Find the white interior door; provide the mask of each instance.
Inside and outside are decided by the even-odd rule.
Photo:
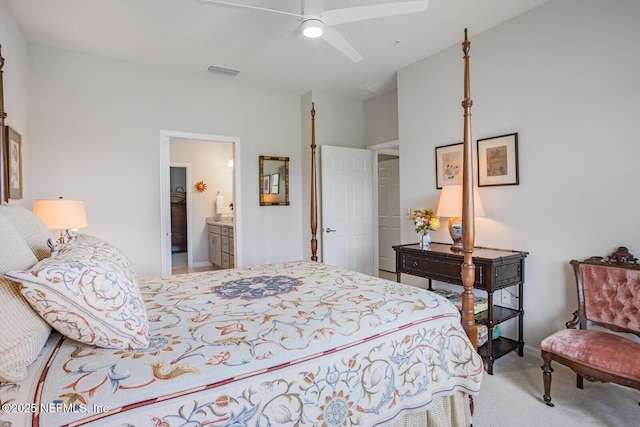
[[[373,215],[373,202],[372,197],[373,187],[372,154],[370,150],[322,145],[320,149],[321,164],[322,218],[322,258],[324,263],[364,273],[374,276]]]
[[[395,158],[378,162],[378,225],[379,247],[379,269],[391,272],[395,272],[396,265],[395,258],[395,252],[392,247],[401,243],[400,234],[400,215],[399,172],[399,159]]]

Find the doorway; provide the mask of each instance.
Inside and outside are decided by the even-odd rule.
[[[190,165],[187,163],[176,163],[172,162],[170,165],[170,202],[171,240],[172,274],[178,274],[188,271],[193,262],[190,258],[188,240],[188,224],[190,216],[188,213],[190,210],[188,204],[191,200],[191,196],[187,199],[187,184],[190,180]]]
[[[401,244],[400,231],[401,222],[400,211],[399,160],[398,156],[394,156],[378,153],[378,219],[379,273],[379,277],[396,280],[395,271],[396,264],[394,246]]]
[[[233,203],[234,225],[234,257],[236,266],[242,266],[242,224],[240,220],[242,205],[238,192],[240,185],[240,139],[236,137],[223,136],[171,131],[160,131],[160,171],[161,255],[162,275],[172,275],[173,255],[179,247],[172,242],[171,199],[172,192],[180,185],[171,185],[171,166],[187,168],[184,188],[186,203],[186,237],[187,271],[211,268],[208,249],[209,237],[207,219],[216,215],[215,203],[218,195],[224,193],[227,203]],[[216,154],[214,159],[205,153],[222,151],[227,154]],[[222,183],[221,174],[227,174],[229,183]],[[197,191],[196,183],[204,184],[203,191]],[[179,152],[180,156],[174,156]]]
[[[391,247],[401,243],[400,222],[399,172],[399,141],[392,141],[370,146],[366,150],[345,147],[321,146],[320,157],[320,167],[322,207],[321,221],[322,251],[323,262],[395,281],[395,253]],[[391,165],[385,163],[391,160]]]
[[[400,161],[399,140],[386,142],[366,147],[374,152],[374,169],[376,173],[375,182],[378,190],[374,192],[374,204],[377,214],[374,219],[376,223],[375,232],[375,244],[377,272],[378,277],[396,281],[395,266],[395,252],[392,247],[401,243],[401,220],[399,174]]]

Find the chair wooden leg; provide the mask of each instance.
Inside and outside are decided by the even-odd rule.
[[[554,371],[551,365],[551,359],[543,354],[543,366],[540,367],[543,371],[544,394],[543,396],[544,402],[549,406],[554,407],[554,405],[551,401],[550,391],[551,387],[552,373]]]
[[[576,374],[576,387],[582,389],[584,388],[584,379],[582,375],[578,374]]]

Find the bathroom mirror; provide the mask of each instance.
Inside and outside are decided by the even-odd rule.
[[[289,205],[289,157],[259,156],[260,198],[260,206],[278,205],[282,206]]]

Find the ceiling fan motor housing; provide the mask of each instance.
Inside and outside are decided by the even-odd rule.
[[[324,23],[319,19],[312,18],[312,19],[305,20],[302,24],[302,31],[305,36],[309,38],[314,38],[321,37],[324,32]]]

